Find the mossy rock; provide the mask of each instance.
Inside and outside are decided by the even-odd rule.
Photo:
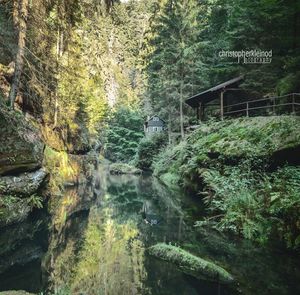
[[[130,165],[123,163],[113,163],[109,166],[110,174],[141,174],[142,172],[142,170]]]
[[[18,291],[12,290],[14,291],[6,291],[0,292],[0,295],[34,295],[33,293],[29,293],[25,291],[21,290],[22,291]]]
[[[233,276],[221,267],[213,263],[193,255],[186,251],[178,247],[162,243],[158,243],[148,249],[150,255],[152,255],[156,257],[174,264],[175,265],[184,272],[193,276],[199,279],[222,283],[226,284],[235,282]]]
[[[300,150],[300,116],[270,116],[268,117],[257,117],[234,119],[230,119],[219,122],[210,122],[202,124],[198,129],[188,135],[186,139],[178,145],[167,149],[160,153],[154,165],[154,174],[160,176],[166,173],[177,173],[179,178],[194,179],[198,179],[200,168],[215,168],[219,169],[222,165],[237,165],[248,160],[250,161],[263,159],[265,164],[279,163],[281,164],[287,162],[298,166],[300,162],[298,155]]]
[[[6,176],[0,177],[0,194],[24,196],[28,196],[34,194],[40,188],[44,181],[47,175],[47,173],[44,169],[40,169],[33,172],[26,172],[21,174],[17,176]]]
[[[21,198],[13,196],[7,195],[9,196],[5,196],[1,195],[0,200],[0,228],[6,226],[16,223],[21,222],[25,220],[29,214],[31,210],[30,206],[28,202],[28,198]]]
[[[77,121],[71,129],[70,126],[61,126],[58,128],[54,129],[50,126],[45,125],[41,127],[41,131],[43,139],[46,144],[53,149],[57,151],[65,151],[70,154],[78,155],[82,155],[86,154],[92,150],[92,146],[89,133],[87,128],[81,123]]]
[[[0,135],[1,133],[0,142],[0,175],[5,174],[10,174],[20,172],[33,170],[41,167],[43,156],[44,145],[41,140],[38,132],[25,118],[21,113],[9,110],[2,103],[0,106]]]
[[[169,172],[167,173],[165,173],[160,176],[160,180],[167,186],[173,188],[171,187],[177,188],[179,183],[180,183],[180,178],[177,174]]]

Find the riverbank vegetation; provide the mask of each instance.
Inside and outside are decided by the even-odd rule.
[[[206,219],[198,222],[197,226],[210,225],[219,230],[232,232],[261,243],[265,243],[271,240],[281,240],[288,248],[299,249],[300,243],[299,213],[300,205],[299,192],[300,186],[298,154],[300,135],[298,126],[300,122],[298,117],[280,117],[250,118],[229,120],[204,124],[179,144],[162,152],[153,164],[154,174],[166,182],[174,180],[175,182],[180,181],[184,187],[194,186],[206,203],[209,213]]]

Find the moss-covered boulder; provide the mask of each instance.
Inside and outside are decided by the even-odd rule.
[[[44,145],[40,139],[38,131],[28,122],[26,120],[24,116],[20,113],[8,110],[5,106],[1,105],[0,106],[0,175],[33,170],[41,167],[43,156]]]
[[[142,170],[133,166],[123,163],[111,163],[109,167],[110,174],[141,174],[142,172]]]
[[[161,259],[172,263],[176,265],[180,269],[184,272],[193,276],[199,279],[203,279],[211,281],[218,282],[226,284],[234,282],[234,277],[221,267],[213,263],[193,255],[186,251],[178,247],[161,243],[159,243],[149,248],[149,254]]]
[[[28,216],[31,210],[31,207],[29,203],[29,198],[21,198],[11,195],[1,195],[0,198],[0,228],[6,226],[24,221]]]
[[[0,295],[34,295],[33,293],[29,293],[25,291],[21,290],[22,291],[17,291],[13,290],[11,291],[6,291],[0,292]]]
[[[6,176],[0,177],[0,195],[3,194],[20,195],[18,196],[26,195],[26,196],[34,194],[41,186],[47,175],[47,173],[44,169],[40,169],[33,172],[26,172],[16,176]]]

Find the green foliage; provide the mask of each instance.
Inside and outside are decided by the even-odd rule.
[[[44,137],[48,144],[58,150],[67,150],[71,152],[79,152],[86,151],[98,143],[100,135],[108,118],[108,112],[121,107],[139,109],[144,85],[144,75],[141,71],[141,56],[143,41],[150,17],[149,10],[152,1],[100,1],[96,0],[74,1],[63,0],[50,2],[40,1],[30,2],[24,66],[21,93],[22,109],[26,110],[43,123],[41,127]],[[0,8],[0,31],[6,34],[2,43],[7,45],[5,50],[1,50],[0,58],[7,66],[15,54],[14,49],[15,35],[12,31],[12,8],[8,0]],[[5,62],[1,54],[5,53]],[[1,84],[0,94],[4,90]],[[55,136],[48,135],[52,132]]]
[[[200,167],[218,167],[225,163],[237,163],[246,159],[250,161],[255,158],[258,161],[263,158],[268,159],[275,151],[296,146],[300,140],[299,128],[296,127],[299,123],[299,118],[291,116],[282,116],[280,117],[271,117],[251,118],[228,120],[221,122],[212,121],[202,125],[188,136],[185,141],[174,147],[169,147],[161,153],[154,164],[154,174],[160,175],[168,171],[179,174],[184,179],[191,180],[198,177],[201,173]],[[264,164],[260,162],[257,166]]]
[[[44,153],[44,160],[43,164],[46,169],[51,173],[49,184],[49,188],[53,195],[59,195],[63,189],[64,183],[69,182],[76,182],[80,169],[77,163],[72,162],[69,158],[69,156],[66,152],[62,151],[63,152],[58,152],[54,150],[47,146],[46,147]]]
[[[298,93],[300,90],[299,79],[300,81],[300,72],[295,72],[297,73],[291,73],[289,74],[285,77],[280,80],[277,85],[277,91],[279,95],[283,95],[291,93]]]
[[[178,184],[180,183],[180,179],[177,174],[168,172],[164,174],[163,173],[160,177],[160,179],[163,183],[167,184],[167,186],[171,187],[178,188]]]
[[[71,295],[71,290],[69,288],[65,287],[64,287],[62,288],[61,288],[57,290],[52,294],[54,295]],[[43,295],[42,293],[41,295]]]
[[[20,198],[14,195],[4,195],[2,196],[1,197],[0,206],[3,207],[7,208],[9,210],[13,210],[14,207],[16,203],[17,203],[23,198]],[[27,198],[24,198],[31,209],[36,208],[40,209],[43,208],[43,197],[36,194],[34,194]]]
[[[210,211],[216,213],[216,218],[209,218],[206,220],[216,228],[220,230],[229,230],[240,234],[249,239],[264,243],[275,237],[284,242],[288,248],[299,249],[300,229],[299,223],[300,201],[299,191],[300,187],[300,171],[299,167],[286,166],[273,173],[261,172],[246,170],[244,165],[239,167],[227,168],[223,174],[215,170],[208,170],[202,173],[203,178],[206,185],[205,190],[208,194],[205,199]],[[204,224],[201,221],[198,225]]]
[[[163,1],[157,4],[149,32],[148,31],[146,44],[148,50],[145,55],[145,71],[147,75],[147,95],[146,100],[149,101],[153,111],[168,121],[170,131],[179,131],[180,109],[180,105],[184,99],[192,95],[196,89],[202,88],[207,86],[207,78],[206,80],[207,69],[203,61],[203,54],[202,50],[204,45],[200,37],[205,28],[206,17],[205,12],[206,9],[195,0],[187,0],[183,1]],[[183,103],[184,113],[188,113],[187,107]],[[188,122],[188,117],[184,117],[184,122]]]
[[[0,202],[1,207],[5,207],[11,209],[18,200],[18,198],[16,196],[12,195],[1,195],[1,204]]]
[[[136,166],[141,169],[143,170],[147,170],[151,169],[151,164],[152,166],[153,161],[160,151],[167,143],[167,137],[165,133],[158,133],[158,134],[151,135],[153,136],[143,138],[140,143],[137,150],[136,161]]]
[[[34,194],[30,196],[27,200],[29,206],[33,209],[33,208],[37,208],[39,209],[43,208],[43,198],[40,196],[36,194]]]
[[[103,86],[103,82],[97,74],[91,75],[87,64],[86,63],[87,54],[83,49],[82,40],[82,36],[76,32],[72,34],[72,44],[69,45],[67,56],[63,56],[60,61],[62,67],[68,67],[69,71],[60,76],[58,85],[59,107],[58,122],[60,126],[68,126],[70,133],[76,133],[80,129],[87,128],[90,136],[97,134],[100,131],[101,125],[106,117],[108,107]],[[77,59],[80,55],[81,59]]]
[[[163,179],[169,175],[176,179],[181,179],[180,183],[186,186],[197,184],[197,188],[205,199],[210,216],[197,225],[209,224],[220,230],[228,230],[245,237],[263,243],[276,238],[291,248],[299,248],[299,188],[300,184],[299,173],[299,167],[288,166],[272,173],[268,172],[277,151],[297,147],[300,141],[298,124],[299,118],[290,116],[284,117],[252,118],[219,122],[212,122],[202,126],[187,137],[185,141],[174,147],[168,147],[160,153],[153,164],[155,174]]]
[[[130,108],[119,108],[113,115],[108,124],[109,126],[105,136],[106,137],[105,142],[104,153],[106,158],[114,162],[129,162],[133,160],[137,151],[138,146],[140,141],[143,136],[143,120],[141,115],[139,111],[128,109]]]
[[[264,206],[263,205],[263,199],[258,196],[255,186],[258,180],[248,171],[245,172],[243,168],[227,168],[223,175],[217,170],[207,170],[202,173],[203,179],[206,184],[204,191],[208,192],[208,195],[204,198],[209,207],[209,210],[217,214],[217,218],[213,221],[215,227],[220,230],[229,230],[242,235],[246,238],[256,240],[261,239],[261,240],[265,239],[262,224],[261,223]],[[219,223],[215,221],[219,219]]]
[[[139,169],[125,163],[113,163],[109,165],[110,174],[141,174],[142,171]]]
[[[245,74],[246,78],[242,86],[247,92],[247,96],[256,97],[261,97],[265,94],[285,94],[291,92],[298,92],[300,88],[299,78],[300,38],[298,33],[300,29],[299,17],[300,7],[297,1],[289,0],[284,6],[280,0],[240,0],[236,1],[230,0],[198,1],[193,0],[177,1],[162,1],[155,6],[155,11],[148,36],[146,62],[146,69],[148,82],[147,89],[147,98],[155,112],[165,118],[169,118],[172,130],[178,130],[179,104],[181,90],[185,99],[207,88],[242,74]],[[260,64],[238,63],[236,58],[225,58],[218,56],[222,50],[226,51],[257,50],[268,51],[272,50],[272,63]],[[188,109],[185,109],[185,122],[193,120]],[[179,87],[183,81],[183,88]]]
[[[27,198],[23,197],[22,198],[14,195],[0,195],[0,222],[1,226],[17,222],[24,220],[33,208],[38,208],[38,209],[42,208],[42,197],[35,195],[33,195]]]

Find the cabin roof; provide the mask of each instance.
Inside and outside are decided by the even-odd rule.
[[[158,117],[160,121],[162,121],[164,123],[166,122],[157,115],[154,115],[152,116],[144,122],[146,123],[150,121],[155,117]]]
[[[198,106],[200,102],[204,104],[205,104],[213,100],[218,98],[219,93],[225,88],[229,86],[234,87],[232,86],[236,86],[240,84],[244,78],[244,76],[240,76],[235,78],[234,78],[204,91],[193,96],[189,98],[185,101],[188,105],[194,108]]]

